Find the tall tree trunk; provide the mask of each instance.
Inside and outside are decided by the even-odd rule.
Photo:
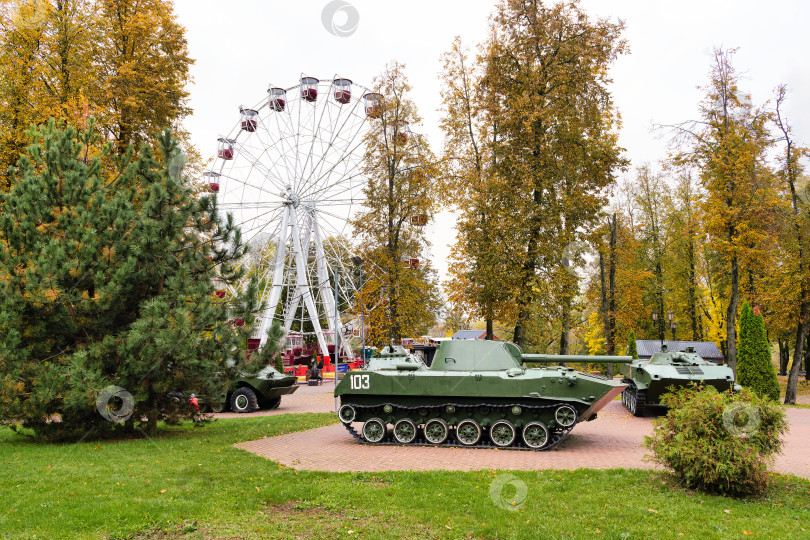
[[[702,325],[700,322],[700,315],[697,304],[697,288],[698,290],[695,257],[695,253],[693,231],[689,230],[689,239],[687,244],[689,252],[688,289],[688,315],[690,319],[692,335],[692,341],[702,341]]]
[[[535,217],[526,250],[526,258],[523,264],[522,273],[522,277],[523,281],[519,289],[518,297],[516,302],[518,308],[513,340],[515,344],[522,348],[524,347],[526,342],[525,329],[530,315],[533,296],[533,285],[535,280],[535,276],[537,260],[537,249],[541,230],[541,226]],[[540,192],[536,190],[533,193],[533,200],[537,206],[542,205],[542,196]]]
[[[737,255],[735,253],[731,260],[731,296],[726,315],[727,318],[726,323],[727,335],[726,344],[727,354],[726,361],[736,375],[737,361],[736,332],[736,325],[735,327],[739,298],[739,272]],[[731,233],[729,237],[734,237]]]
[[[609,356],[615,354],[616,329],[616,321],[615,314],[616,310],[615,293],[615,283],[617,259],[617,216],[614,212],[610,229],[609,253],[608,292],[608,332],[606,338],[606,352]],[[606,368],[606,374],[609,378],[613,378],[614,364],[608,364]]]
[[[805,379],[810,381],[810,328],[806,328],[805,331],[806,341],[804,349],[804,363]]]
[[[562,325],[562,329],[560,339],[560,350],[559,354],[564,355],[570,354],[569,353],[570,318],[570,302],[569,300],[563,308]]]
[[[779,370],[779,375],[783,376],[787,375],[787,370],[789,363],[789,344],[787,340],[778,339],[778,341],[780,365]]]
[[[804,350],[805,342],[808,337],[808,328],[810,325],[810,301],[805,301],[801,303],[800,321],[797,327],[796,341],[794,350],[793,361],[789,374],[788,379],[784,402],[786,404],[795,404],[798,384],[799,373],[804,355]]]
[[[493,321],[490,315],[486,319],[486,334],[485,339],[488,340],[492,340],[494,339],[493,334]]]
[[[604,255],[600,249],[599,254],[600,288],[601,293],[600,312],[603,324],[603,333],[607,343],[607,337],[610,332],[610,326],[608,318],[608,313],[609,309],[608,300],[607,282]]]

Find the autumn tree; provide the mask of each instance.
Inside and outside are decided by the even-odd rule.
[[[639,167],[635,183],[636,189],[636,202],[639,209],[639,229],[642,251],[650,279],[647,287],[648,299],[647,305],[651,305],[657,316],[655,322],[657,339],[663,341],[665,337],[667,319],[664,315],[669,304],[666,299],[667,293],[665,282],[665,267],[670,263],[666,256],[669,249],[668,231],[664,225],[671,205],[668,187],[659,173],[653,171],[648,164]]]
[[[736,370],[737,351],[736,324],[740,297],[741,273],[749,268],[753,271],[758,255],[762,253],[761,241],[765,237],[773,203],[773,178],[766,165],[765,158],[770,142],[767,126],[768,116],[764,109],[753,107],[748,97],[738,88],[739,76],[732,66],[733,50],[716,49],[706,99],[701,106],[701,119],[672,126],[683,149],[676,162],[691,163],[699,170],[706,196],[702,206],[703,219],[710,246],[723,262],[728,282],[725,308],[726,360]]]
[[[424,136],[411,130],[420,120],[416,106],[408,96],[411,88],[404,73],[404,65],[395,62],[389,65],[374,81],[374,90],[384,96],[381,109],[372,122],[365,139],[364,174],[368,181],[364,189],[366,207],[353,221],[354,229],[360,239],[364,262],[364,282],[358,297],[368,318],[368,342],[379,346],[408,336],[426,333],[435,323],[440,306],[440,300],[436,275],[425,255],[428,245],[423,229],[434,208],[434,180],[438,175],[435,160]]]
[[[101,125],[121,152],[131,143],[138,144],[167,127],[178,127],[177,123],[189,114],[187,84],[191,80],[189,69],[193,62],[188,55],[184,28],[177,22],[172,3],[165,0],[96,0],[98,12],[98,54],[97,62],[100,75],[93,97],[94,103],[102,108]]]
[[[695,341],[702,341],[704,337],[703,326],[704,295],[701,281],[702,225],[700,211],[702,195],[690,168],[676,170],[675,187],[673,193],[671,210],[666,218],[666,223],[671,241],[667,256],[667,262],[671,269],[671,295],[677,311],[683,315],[688,323],[688,329],[691,339]]]
[[[199,155],[187,142],[188,136],[182,129],[181,120],[190,113],[186,86],[190,79],[189,69],[192,61],[189,57],[183,27],[177,23],[172,3],[165,0],[24,0],[18,3],[4,2],[0,5],[0,158],[0,179],[8,187],[7,169],[23,154],[27,144],[25,134],[31,124],[41,125],[51,117],[84,127],[89,116],[94,116],[106,140],[115,140],[117,154],[125,154],[129,144],[150,140],[167,128],[173,128],[190,160],[189,168],[199,165]]]
[[[619,39],[624,23],[589,18],[575,1],[547,6],[539,0],[504,0],[497,7],[491,23],[491,35],[485,46],[483,58],[484,67],[480,93],[488,118],[497,118],[497,139],[494,143],[495,175],[504,183],[502,192],[509,195],[509,206],[500,213],[501,226],[511,231],[509,260],[515,277],[510,295],[514,306],[514,341],[521,346],[527,344],[526,330],[538,300],[546,302],[541,308],[561,322],[559,340],[561,353],[568,351],[572,307],[578,292],[578,279],[563,268],[562,255],[567,245],[585,239],[585,231],[593,227],[605,202],[604,188],[613,182],[615,171],[624,164],[617,142],[618,118],[607,87],[610,82],[608,68],[618,55],[626,51],[625,41]]]
[[[497,118],[490,116],[481,99],[482,66],[457,37],[448,52],[442,56],[444,64],[441,79],[443,89],[441,128],[445,134],[442,183],[439,193],[446,202],[458,211],[456,243],[452,246],[452,259],[449,268],[451,278],[447,286],[450,301],[457,306],[463,306],[472,316],[485,319],[487,339],[493,339],[493,325],[496,318],[503,320],[509,319],[509,297],[510,267],[503,262],[509,258],[506,247],[511,245],[510,230],[504,226],[503,215],[510,206],[509,195],[495,173],[496,156],[493,147],[497,139]]]
[[[803,170],[801,161],[808,153],[807,149],[796,145],[792,137],[791,127],[782,110],[786,96],[786,88],[782,85],[777,89],[776,112],[776,124],[782,136],[783,151],[780,169],[778,175],[789,197],[789,213],[787,222],[785,242],[788,265],[788,288],[785,299],[789,299],[790,310],[794,316],[789,318],[796,321],[795,342],[792,366],[790,370],[785,397],[785,404],[795,404],[799,371],[805,351],[804,347],[810,333],[810,264],[808,260],[810,254],[810,194],[807,190],[807,179],[800,183]],[[810,378],[810,370],[807,371]]]

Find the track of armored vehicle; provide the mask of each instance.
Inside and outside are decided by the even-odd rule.
[[[598,412],[625,388],[625,384],[565,367],[525,368],[521,360],[550,361],[545,355],[522,355],[520,349],[511,343],[498,341],[461,340],[442,342],[429,369],[420,362],[390,362],[376,370],[352,371],[335,388],[336,406],[340,419],[351,435],[365,444],[416,445],[547,450],[559,444],[579,422],[593,420]],[[553,357],[561,362],[593,357]],[[600,358],[604,361],[629,361],[628,357]]]

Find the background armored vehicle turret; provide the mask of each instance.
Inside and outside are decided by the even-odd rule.
[[[426,365],[418,355],[410,354],[403,346],[386,346],[366,360],[365,371],[376,371],[382,369],[397,369],[397,365],[402,364],[413,364],[417,370],[420,366]]]
[[[522,355],[518,346],[503,341],[457,340],[442,342],[429,369],[425,364],[394,360],[387,369],[352,371],[335,388],[336,405],[340,419],[351,434],[364,443],[381,444],[417,444],[480,447],[513,447],[544,450],[557,445],[578,422],[594,419],[599,411],[625,388],[626,384],[560,366],[537,368],[525,368],[522,360],[554,362],[579,361],[630,361],[631,357],[575,357],[536,355]],[[352,425],[360,423],[359,433]]]
[[[664,344],[661,350],[649,359],[638,359],[629,364],[625,364],[619,367],[624,383],[629,386],[622,392],[622,404],[636,416],[644,416],[650,406],[660,406],[660,397],[667,392],[670,387],[682,387],[694,383],[713,386],[719,391],[725,391],[731,388],[739,390],[739,386],[734,384],[734,374],[731,368],[725,365],[719,365],[705,360],[690,347],[682,352],[670,352]]]

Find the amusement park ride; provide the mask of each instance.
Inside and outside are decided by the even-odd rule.
[[[252,250],[244,264],[248,272],[258,274],[264,311],[248,346],[251,350],[263,346],[270,326],[276,321],[284,328],[286,347],[283,357],[286,371],[304,372],[313,359],[323,364],[324,373],[334,372],[336,355],[341,363],[359,365],[348,340],[351,336],[343,319],[352,302],[357,288],[351,277],[351,219],[364,201],[362,192],[366,179],[363,170],[364,138],[372,121],[382,116],[383,96],[342,77],[324,80],[302,75],[298,84],[287,89],[270,85],[267,97],[251,108],[240,107],[240,119],[228,135],[218,139],[217,158],[210,170],[204,174],[209,191],[215,194],[222,213],[230,213]],[[245,284],[217,285],[216,296],[224,299]],[[408,143],[408,125],[397,125],[395,145]],[[418,260],[408,261],[409,266],[418,265]],[[340,337],[336,352],[335,335]],[[361,328],[355,321],[349,327]]]

